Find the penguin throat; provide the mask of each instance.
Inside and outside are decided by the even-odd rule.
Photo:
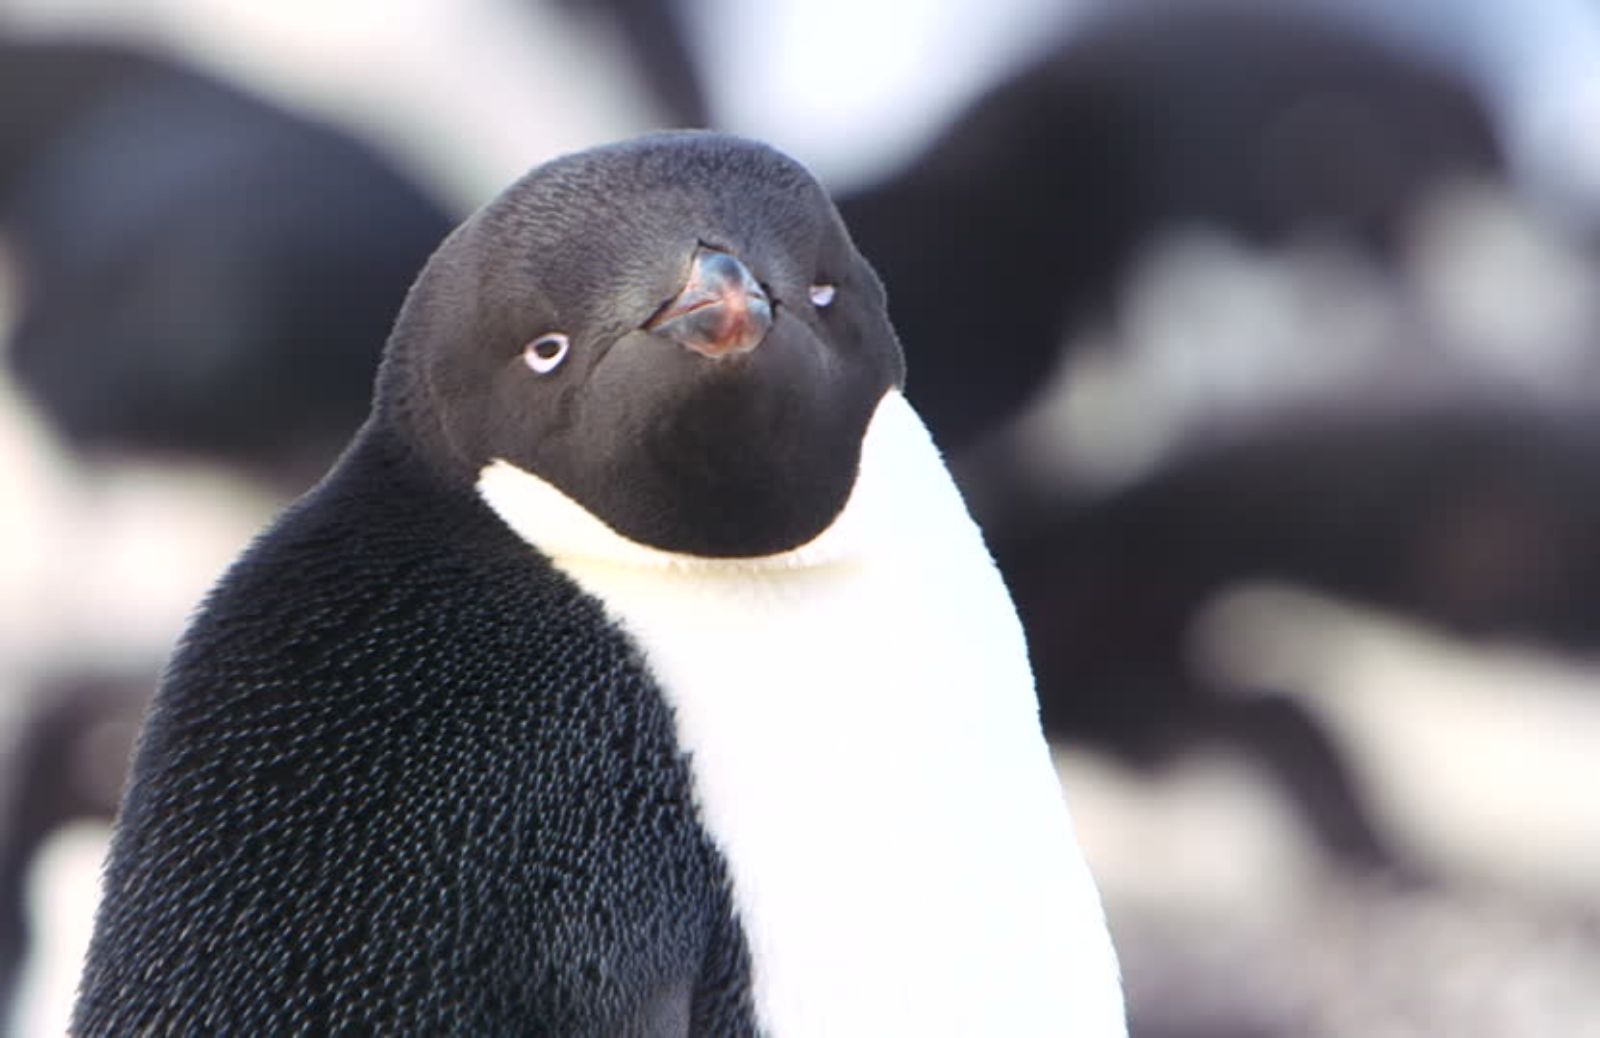
[[[644,568],[685,568],[737,571],[805,569],[846,564],[863,557],[883,536],[894,536],[894,526],[904,521],[907,502],[897,499],[895,470],[908,453],[925,454],[932,449],[929,435],[899,391],[890,388],[878,405],[864,435],[859,471],[846,504],[834,521],[806,544],[776,554],[741,558],[711,558],[662,550],[624,536],[547,480],[497,457],[480,471],[476,490],[493,511],[525,541],[558,564],[566,562],[601,563]]]

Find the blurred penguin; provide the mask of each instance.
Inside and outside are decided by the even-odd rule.
[[[419,265],[449,227],[449,215],[428,194],[368,147],[336,129],[293,115],[174,62],[110,46],[0,42],[0,124],[13,129],[0,140],[0,228],[19,266],[22,300],[8,355],[19,382],[69,444],[97,455],[193,453],[298,488],[323,469],[366,412],[367,380],[392,314]]]
[[[1217,227],[1253,245],[1282,244],[1298,234],[1324,234],[1381,254],[1394,250],[1408,218],[1431,192],[1451,181],[1496,176],[1502,162],[1490,122],[1474,93],[1453,75],[1323,19],[1249,3],[1123,5],[1089,19],[1049,56],[983,97],[904,173],[841,203],[855,236],[886,278],[903,337],[920,365],[912,392],[945,449],[957,449],[1016,410],[1057,364],[1057,348],[1068,332],[1105,317],[1137,260],[1164,233],[1198,225]]]

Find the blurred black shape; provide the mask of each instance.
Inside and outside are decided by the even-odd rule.
[[[1044,59],[982,98],[902,174],[840,202],[852,235],[889,286],[891,315],[909,352],[908,394],[945,450],[957,449],[1014,411],[1053,370],[1064,334],[1104,316],[1132,264],[1161,232],[1190,225],[1216,225],[1256,245],[1275,244],[1306,230],[1341,236],[1379,252],[1392,249],[1407,218],[1432,189],[1451,179],[1496,173],[1503,163],[1488,117],[1473,92],[1451,75],[1325,20],[1265,4],[1212,2],[1119,5],[1090,21]]]
[[[990,540],[1028,630],[1048,730],[1092,738],[1139,764],[1154,765],[1204,739],[1245,747],[1296,798],[1324,845],[1346,860],[1378,867],[1397,860],[1368,818],[1340,756],[1303,711],[1274,689],[1225,689],[1195,667],[1189,636],[1196,618],[1220,591],[1243,580],[1289,580],[1423,619],[1464,635],[1515,635],[1588,651],[1600,646],[1594,590],[1600,583],[1593,533],[1600,523],[1600,414],[1556,414],[1480,402],[1443,411],[1268,422],[1235,440],[1175,461],[1121,491],[1091,501],[1042,503]]]
[[[704,87],[693,56],[684,0],[557,0],[563,7],[608,20],[620,37],[645,89],[666,116],[668,125],[679,128],[705,128],[711,123]]]
[[[909,363],[908,394],[951,458],[1019,606],[1038,673],[1042,713],[1051,736],[1087,738],[1147,766],[1205,739],[1243,747],[1291,793],[1324,846],[1341,860],[1363,866],[1396,866],[1398,858],[1375,827],[1339,750],[1301,706],[1270,688],[1232,696],[1193,671],[1185,649],[1193,619],[1221,588],[1256,575],[1311,582],[1437,617],[1464,619],[1490,601],[1502,620],[1514,595],[1543,595],[1507,576],[1517,565],[1489,565],[1479,586],[1448,588],[1454,576],[1409,583],[1406,575],[1436,556],[1451,514],[1441,479],[1465,502],[1486,475],[1459,437],[1497,439],[1491,430],[1403,418],[1382,428],[1358,420],[1333,428],[1274,426],[1239,433],[1227,450],[1185,455],[1122,489],[1094,489],[1093,483],[1029,486],[1026,462],[992,437],[1043,387],[1075,333],[1107,323],[1137,260],[1167,232],[1207,226],[1261,249],[1314,233],[1385,263],[1395,260],[1416,210],[1452,181],[1498,177],[1503,163],[1486,112],[1471,90],[1445,72],[1332,23],[1264,4],[1123,5],[1092,20],[1043,61],[983,98],[904,174],[841,203],[854,237],[884,278]],[[1530,481],[1487,503],[1553,533],[1559,528],[1560,482]]]
[[[9,355],[20,384],[73,446],[92,452],[191,455],[242,467],[298,490],[323,469],[365,416],[377,357],[409,282],[453,222],[443,207],[369,148],[334,128],[291,114],[173,61],[116,47],[85,44],[0,42],[0,229],[20,266],[23,300]]]

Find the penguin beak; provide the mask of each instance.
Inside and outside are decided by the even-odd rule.
[[[643,326],[645,330],[668,336],[687,348],[713,359],[749,353],[763,340],[772,323],[772,304],[764,290],[741,260],[728,253],[700,245],[692,257],[690,275],[681,292],[666,304]]]

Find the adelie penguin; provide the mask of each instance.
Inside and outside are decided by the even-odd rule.
[[[928,436],[900,393],[904,365],[878,283],[822,190],[801,167],[767,147],[721,135],[656,135],[559,159],[531,173],[463,224],[428,263],[402,310],[380,371],[372,416],[332,472],[234,565],[185,635],[149,716],[125,797],[74,1023],[77,1033],[312,1033],[618,1035],[1123,1035],[1118,968],[1042,735],[1022,634],[1001,583]]]

